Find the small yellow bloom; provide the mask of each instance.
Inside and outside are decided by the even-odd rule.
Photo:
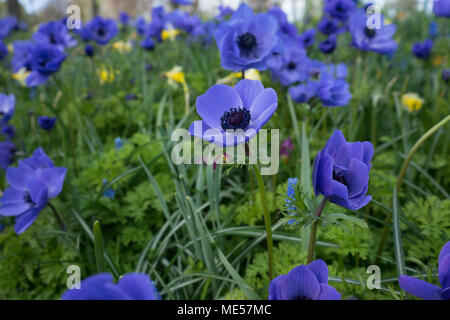
[[[176,86],[176,83],[180,83],[182,84],[186,82],[185,79],[185,75],[183,71],[181,66],[175,66],[169,71],[165,73],[165,75],[167,78],[170,85],[175,86]]]
[[[222,84],[231,84],[235,82],[235,80],[241,80],[242,78],[242,72],[234,72],[232,73],[226,77],[218,80],[217,83]],[[259,71],[256,69],[250,69],[245,71],[245,79],[256,80],[261,81],[261,77]]]
[[[12,73],[12,78],[17,81],[23,86],[26,86],[26,82],[25,81],[28,76],[31,73],[25,69],[27,68],[21,68],[19,71],[13,74]]]
[[[177,29],[174,29],[170,28],[168,29],[162,30],[161,34],[161,38],[164,42],[165,41],[169,39],[173,42],[180,33],[181,32]]]
[[[185,110],[186,116],[189,112],[190,94],[188,86],[186,81],[184,72],[183,71],[181,66],[175,66],[169,71],[165,73],[165,77],[166,76],[168,80],[168,84],[173,87],[177,87],[177,85],[179,82],[182,86],[184,92],[185,100]]]
[[[256,69],[250,69],[245,71],[245,79],[256,80],[261,81],[261,77],[259,71]]]
[[[435,56],[437,57],[434,57],[432,61],[434,66],[437,67],[443,64],[445,61],[444,57],[440,56]]]
[[[121,53],[128,52],[132,50],[132,45],[128,42],[121,41],[117,41],[112,44],[112,47],[117,50]]]
[[[113,83],[115,79],[115,75],[120,73],[117,71],[110,71],[105,68],[102,68],[97,70],[97,76],[98,74],[100,84],[103,85],[107,83]]]
[[[407,108],[409,112],[412,112],[417,111],[421,109],[424,101],[418,94],[414,93],[407,93],[402,96],[402,104]]]

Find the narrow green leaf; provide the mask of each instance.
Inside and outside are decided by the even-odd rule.
[[[99,273],[105,272],[104,253],[104,249],[102,235],[101,229],[99,221],[95,221],[93,227],[94,239],[94,243],[95,255],[98,274]]]
[[[402,244],[400,225],[400,220],[399,215],[400,217],[398,202],[397,188],[394,186],[393,195],[393,229],[394,243],[396,262],[397,272],[399,276],[406,274],[405,263],[405,259]]]
[[[253,300],[261,300],[261,298],[244,280],[236,271],[225,256],[220,249],[217,249],[217,254],[219,258],[235,282],[237,282],[239,286],[244,293],[247,297],[248,299]]]

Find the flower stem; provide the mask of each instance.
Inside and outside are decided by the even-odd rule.
[[[308,248],[307,264],[311,263],[314,259],[317,232],[319,220],[318,220],[313,223],[310,233],[310,236]],[[319,219],[327,202],[327,198],[324,198],[320,204],[316,211],[316,215]]]
[[[66,229],[63,223],[61,218],[56,209],[49,201],[47,204],[50,207],[54,214],[57,220],[61,230],[63,231],[67,230]]]
[[[265,187],[260,171],[257,165],[253,165],[253,170],[256,177],[257,182],[260,193],[262,206],[263,208],[265,225],[266,229],[267,238],[268,260],[268,269],[269,281],[273,280],[273,241],[272,236],[271,219],[268,207]]]
[[[450,115],[449,115],[430,129],[417,141],[408,154],[403,164],[400,172],[397,179],[396,187],[398,192],[399,192],[401,186],[404,178],[406,174],[407,169],[414,155],[426,140],[430,137],[448,122],[450,121]],[[392,212],[390,212],[385,220],[386,223],[383,229],[382,235],[380,241],[377,253],[376,263],[379,263],[379,258],[383,252],[386,239],[388,233],[388,229],[392,219]]]

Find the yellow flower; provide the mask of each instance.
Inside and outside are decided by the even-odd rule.
[[[412,112],[417,111],[421,109],[424,101],[418,94],[414,93],[407,93],[402,96],[402,104],[407,108],[409,112]]]
[[[259,71],[256,69],[250,69],[245,71],[245,79],[256,80],[261,81],[261,77]]]
[[[185,111],[186,115],[189,113],[190,95],[189,89],[186,81],[184,72],[183,71],[181,66],[174,66],[171,70],[165,73],[166,78],[167,77],[169,85],[173,87],[177,87],[177,83],[181,84],[184,92],[185,100]]]
[[[115,75],[120,73],[118,72],[120,71],[110,71],[105,68],[102,68],[97,70],[97,74],[99,78],[100,84],[103,85],[106,83],[113,83],[115,79]]]
[[[25,81],[28,76],[31,73],[25,69],[27,68],[21,68],[19,71],[13,74],[12,73],[12,78],[17,81],[23,86],[26,86],[26,82]]]
[[[112,47],[117,50],[121,53],[128,52],[132,50],[132,45],[128,42],[121,41],[117,41],[112,44]]]
[[[234,83],[235,80],[241,80],[242,78],[242,72],[234,72],[232,73],[226,77],[218,80],[217,83],[222,84],[230,84]],[[259,71],[256,69],[250,69],[245,71],[245,79],[256,80],[261,81],[261,77]]]
[[[176,86],[176,83],[180,83],[182,84],[186,82],[185,79],[185,75],[183,71],[181,66],[175,66],[169,71],[165,73],[165,75],[167,78],[170,85],[175,86]]]
[[[161,38],[164,42],[165,41],[169,39],[173,42],[180,33],[181,32],[177,29],[170,28],[168,29],[162,30],[161,34]]]
[[[437,56],[435,57],[434,57],[432,61],[434,66],[437,67],[443,64],[444,62],[444,58],[441,56]]]

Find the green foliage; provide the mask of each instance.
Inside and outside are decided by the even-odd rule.
[[[434,262],[442,247],[450,238],[450,200],[441,200],[435,196],[431,196],[426,198],[420,198],[414,201],[407,202],[402,210],[408,220],[419,228],[422,238],[415,236],[405,224],[402,224],[402,233],[411,236],[407,236],[408,241],[404,241],[406,249],[407,256],[413,258],[423,261],[423,262],[430,261]]]

